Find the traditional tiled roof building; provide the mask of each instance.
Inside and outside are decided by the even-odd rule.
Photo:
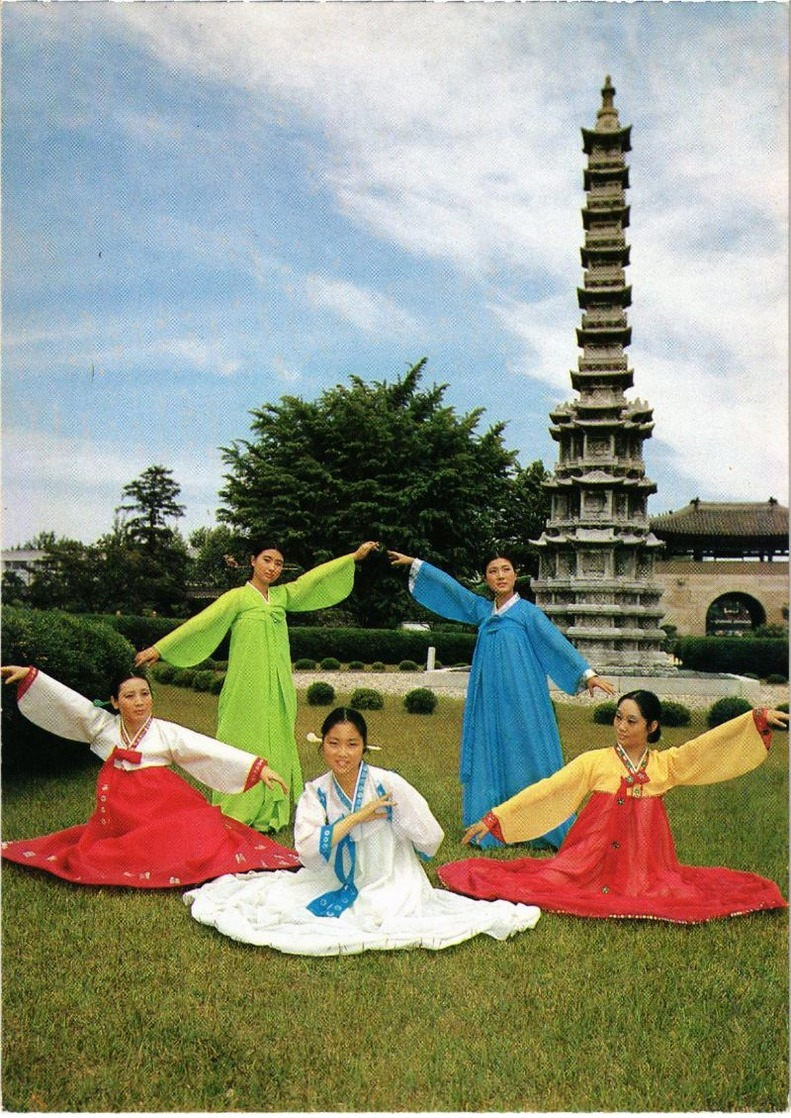
[[[664,558],[687,556],[698,561],[709,559],[757,558],[762,561],[772,561],[775,556],[789,557],[789,531],[788,508],[781,505],[773,498],[765,502],[705,502],[695,498],[681,510],[651,517],[651,529],[665,544]]]
[[[651,518],[651,528],[666,546],[662,558],[656,562],[656,578],[664,587],[665,622],[690,635],[737,635],[749,633],[766,624],[780,628],[787,623],[789,594],[789,534],[788,509],[773,498],[762,502],[705,502],[695,498],[685,508]]]

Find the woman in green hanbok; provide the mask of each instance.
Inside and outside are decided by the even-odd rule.
[[[243,586],[224,593],[214,603],[145,650],[138,653],[135,664],[144,665],[162,659],[178,667],[194,666],[212,654],[230,629],[230,651],[226,678],[220,694],[216,738],[265,759],[289,785],[287,794],[277,784],[272,790],[261,784],[239,794],[212,793],[212,800],[225,814],[261,831],[276,831],[289,824],[290,804],[300,797],[304,786],[295,738],[296,700],[286,617],[287,611],[304,612],[332,606],[347,597],[353,588],[355,562],[363,559],[379,545],[369,541],[350,554],[319,565],[288,584],[274,585],[283,571],[283,555],[278,547],[256,542],[250,556],[252,578]]]

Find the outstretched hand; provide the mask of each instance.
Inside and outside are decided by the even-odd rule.
[[[788,729],[789,721],[789,712],[773,709],[766,709],[766,718],[769,725],[781,729]]]
[[[30,669],[26,666],[9,665],[0,667],[0,673],[6,685],[17,683],[21,682],[27,675]]]
[[[482,820],[468,827],[461,841],[463,845],[467,845],[473,842],[477,844],[480,840],[490,833],[490,829]]]
[[[393,550],[388,550],[387,554],[392,566],[408,566],[412,564],[413,558]]]
[[[260,775],[259,780],[265,784],[267,788],[271,790],[275,784],[280,785],[284,793],[288,796],[289,789],[287,784],[283,778],[274,770],[269,765],[265,765],[262,769]]]
[[[367,541],[359,546],[353,554],[354,561],[362,561],[373,551],[378,550],[380,545],[378,541]]]
[[[135,667],[140,667],[157,662],[160,658],[160,654],[156,648],[152,646],[137,653],[134,662]]]
[[[597,676],[592,676],[587,681],[586,685],[591,696],[596,689],[602,690],[606,694],[611,695],[615,694],[615,688],[604,678]]]

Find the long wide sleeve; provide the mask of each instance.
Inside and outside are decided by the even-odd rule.
[[[71,740],[93,744],[102,733],[115,725],[115,717],[68,687],[38,670],[30,681],[23,681],[23,689],[18,702],[18,708],[24,716],[41,728],[55,735]],[[105,756],[97,748],[96,753]]]
[[[214,652],[230,628],[240,608],[240,589],[234,589],[223,594],[213,603],[156,642],[154,646],[164,660],[178,667],[189,667],[201,662]]]
[[[583,676],[589,667],[587,661],[544,613],[537,607],[531,606],[529,613],[530,619],[528,633],[533,648],[546,674],[565,692],[574,695],[580,688]]]
[[[156,720],[170,751],[172,760],[193,777],[209,787],[221,792],[236,793],[243,791],[255,776],[255,770],[260,770],[263,766],[260,759],[251,757],[250,753],[241,750],[208,736],[175,724]]]
[[[597,763],[602,751],[597,750],[583,753],[554,774],[531,785],[500,805],[492,809],[500,825],[505,843],[512,843],[534,839],[552,830],[574,813],[587,793],[593,789],[595,784]]]
[[[427,562],[416,560],[410,573],[409,588],[412,595],[421,605],[442,617],[478,626],[484,618],[491,614],[492,608],[491,602],[467,589],[449,575]]]
[[[354,583],[355,563],[352,553],[316,566],[293,581],[271,589],[269,594],[288,611],[302,612],[330,607],[345,599],[351,593]]]
[[[392,825],[395,832],[409,841],[417,852],[428,859],[436,853],[444,837],[444,832],[431,811],[425,798],[403,778],[395,773],[387,772],[386,783],[392,793],[394,804],[392,811]]]
[[[304,866],[313,868],[326,866],[332,849],[332,826],[328,821],[326,805],[322,800],[319,791],[314,783],[307,783],[297,804],[294,826],[294,845]]]
[[[657,762],[663,766],[668,786],[712,784],[731,779],[751,771],[766,759],[767,747],[756,725],[753,713],[748,712],[719,726],[680,746],[666,749],[656,754]]]

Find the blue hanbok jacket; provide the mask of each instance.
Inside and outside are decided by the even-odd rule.
[[[478,636],[473,657],[463,721],[460,758],[463,822],[468,827],[491,809],[529,785],[554,773],[563,766],[561,745],[546,678],[571,695],[581,688],[588,663],[538,607],[516,596],[497,611],[491,601],[474,594],[444,572],[426,562],[414,563],[410,576],[410,591],[419,603],[442,617],[478,626]],[[539,844],[559,847],[574,817],[539,839]],[[497,844],[497,840],[488,835],[483,845]]]

